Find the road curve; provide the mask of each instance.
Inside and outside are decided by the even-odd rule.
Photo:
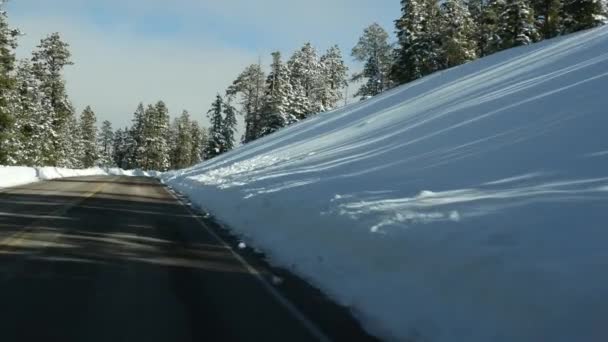
[[[177,200],[156,180],[144,178],[94,176],[57,180],[0,190],[0,341],[316,341],[327,336],[289,303],[284,302],[243,264],[227,246],[202,226],[198,218]]]

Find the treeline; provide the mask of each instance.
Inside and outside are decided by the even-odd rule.
[[[153,105],[140,105],[134,113],[132,125],[114,132],[110,122],[104,121],[99,131],[94,111],[88,106],[78,118],[66,92],[63,70],[72,64],[69,47],[56,32],[42,40],[29,59],[16,61],[14,52],[19,32],[9,26],[6,13],[0,11],[0,165],[56,166],[78,168],[98,165],[161,170],[184,168],[231,150],[236,144],[237,115],[244,115],[245,131],[240,142],[248,143],[315,114],[341,106],[349,81],[360,81],[364,83],[353,96],[364,98],[377,95],[393,87],[418,79],[434,72],[462,64],[502,50],[597,26],[606,23],[606,0],[425,0],[401,0],[402,14],[395,22],[398,41],[392,42],[386,30],[376,23],[366,28],[351,54],[355,60],[363,63],[363,71],[349,76],[340,48],[335,45],[321,54],[308,42],[284,61],[280,52],[274,52],[268,72],[258,63],[246,67],[228,88],[215,98],[208,113],[210,128],[203,128],[185,112],[171,123],[167,106],[161,101]]]
[[[238,111],[245,116],[246,130],[242,141],[247,143],[314,114],[335,108],[344,98],[344,90],[349,80],[365,82],[353,96],[365,98],[377,95],[389,89],[425,76],[434,72],[459,65],[502,50],[597,26],[606,23],[606,0],[443,0],[401,0],[402,14],[395,22],[398,42],[391,42],[388,32],[376,23],[366,28],[350,55],[356,60],[363,63],[363,70],[348,79],[347,70],[340,50],[336,45],[319,57],[316,50],[309,42],[294,53],[286,63],[282,61],[280,52],[273,52],[269,75],[265,75],[261,66],[256,64],[248,66],[224,93],[230,103],[237,94],[240,98]]]

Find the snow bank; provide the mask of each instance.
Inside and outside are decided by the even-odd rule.
[[[124,170],[116,168],[94,168],[78,170],[52,167],[37,167],[39,168],[26,167],[0,166],[0,188],[9,187],[36,182],[42,180],[48,180],[60,178],[84,176],[105,175],[145,176],[146,177],[158,177],[161,173],[153,171],[147,172],[139,170]]]
[[[0,166],[0,188],[4,187],[8,187],[20,185],[30,183],[38,180],[36,169],[27,167],[14,167]]]
[[[608,105],[608,26],[598,29],[511,50],[427,77],[366,101],[329,113],[323,114],[192,168],[162,175],[162,179],[241,233],[245,242],[267,251],[272,262],[292,269],[350,308],[369,331],[391,341],[607,341],[608,293]]]

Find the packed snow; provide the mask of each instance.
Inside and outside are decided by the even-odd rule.
[[[608,26],[528,46],[513,49],[432,75],[357,104],[320,115],[189,169],[162,174],[161,178],[236,231],[247,244],[263,249],[274,264],[290,268],[348,307],[371,333],[390,341],[608,341],[606,322],[608,315],[608,95]]]
[[[27,167],[5,166],[0,166],[0,188],[11,187],[35,182],[43,180],[50,180],[60,178],[85,176],[108,175],[142,176],[151,177],[156,177],[161,174],[153,171],[147,172],[136,170],[130,170],[128,171],[116,168],[93,168],[77,170],[71,169],[51,167]]]

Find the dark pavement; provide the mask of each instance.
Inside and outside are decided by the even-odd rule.
[[[321,330],[275,290],[273,286],[259,280],[267,277],[247,268],[224,243],[220,241],[183,205],[179,202],[156,180],[144,178],[95,176],[56,180],[0,190],[0,341],[247,341],[315,341],[327,336]]]

